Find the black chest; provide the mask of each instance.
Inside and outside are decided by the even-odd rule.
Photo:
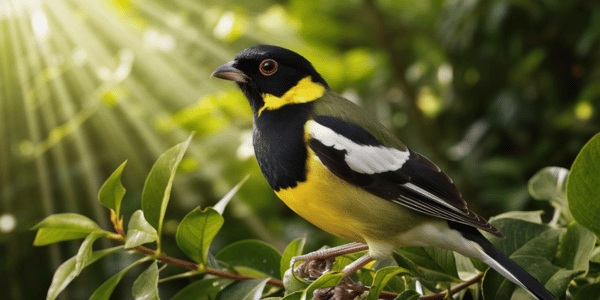
[[[308,120],[312,107],[311,103],[302,104],[288,105],[272,111],[268,110],[263,111],[260,117],[254,117],[253,141],[256,158],[263,174],[270,185],[276,191],[290,187],[296,186],[298,182],[302,182],[306,180],[306,169],[307,151],[304,141],[304,124]]]

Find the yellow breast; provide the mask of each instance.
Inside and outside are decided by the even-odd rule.
[[[348,183],[329,171],[320,161],[313,151],[308,149],[307,180],[299,183],[296,187],[279,190],[276,194],[282,201],[303,218],[324,230],[328,232],[349,240],[358,242],[377,243],[389,241],[391,237],[395,237],[417,225],[421,222],[422,217],[403,207],[388,200],[383,199],[367,192],[361,188]]]

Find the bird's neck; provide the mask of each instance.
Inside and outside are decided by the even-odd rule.
[[[256,157],[262,172],[269,183],[274,190],[296,186],[297,183],[306,180],[306,165],[307,151],[304,141],[304,125],[308,119],[313,107],[312,103],[287,105],[276,110],[267,110],[262,112],[259,117],[255,112],[253,135],[253,141]]]

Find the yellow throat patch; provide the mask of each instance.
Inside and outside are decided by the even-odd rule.
[[[264,105],[259,109],[258,113],[259,117],[263,110],[273,110],[278,109],[286,105],[291,104],[307,103],[315,100],[321,97],[325,92],[325,87],[319,83],[313,82],[310,76],[307,76],[299,81],[296,85],[289,90],[280,97],[265,93],[263,96]]]

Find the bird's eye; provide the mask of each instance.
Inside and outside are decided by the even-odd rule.
[[[265,59],[260,63],[259,68],[260,71],[263,75],[268,76],[272,75],[276,72],[278,68],[278,64],[275,60],[269,59]]]

